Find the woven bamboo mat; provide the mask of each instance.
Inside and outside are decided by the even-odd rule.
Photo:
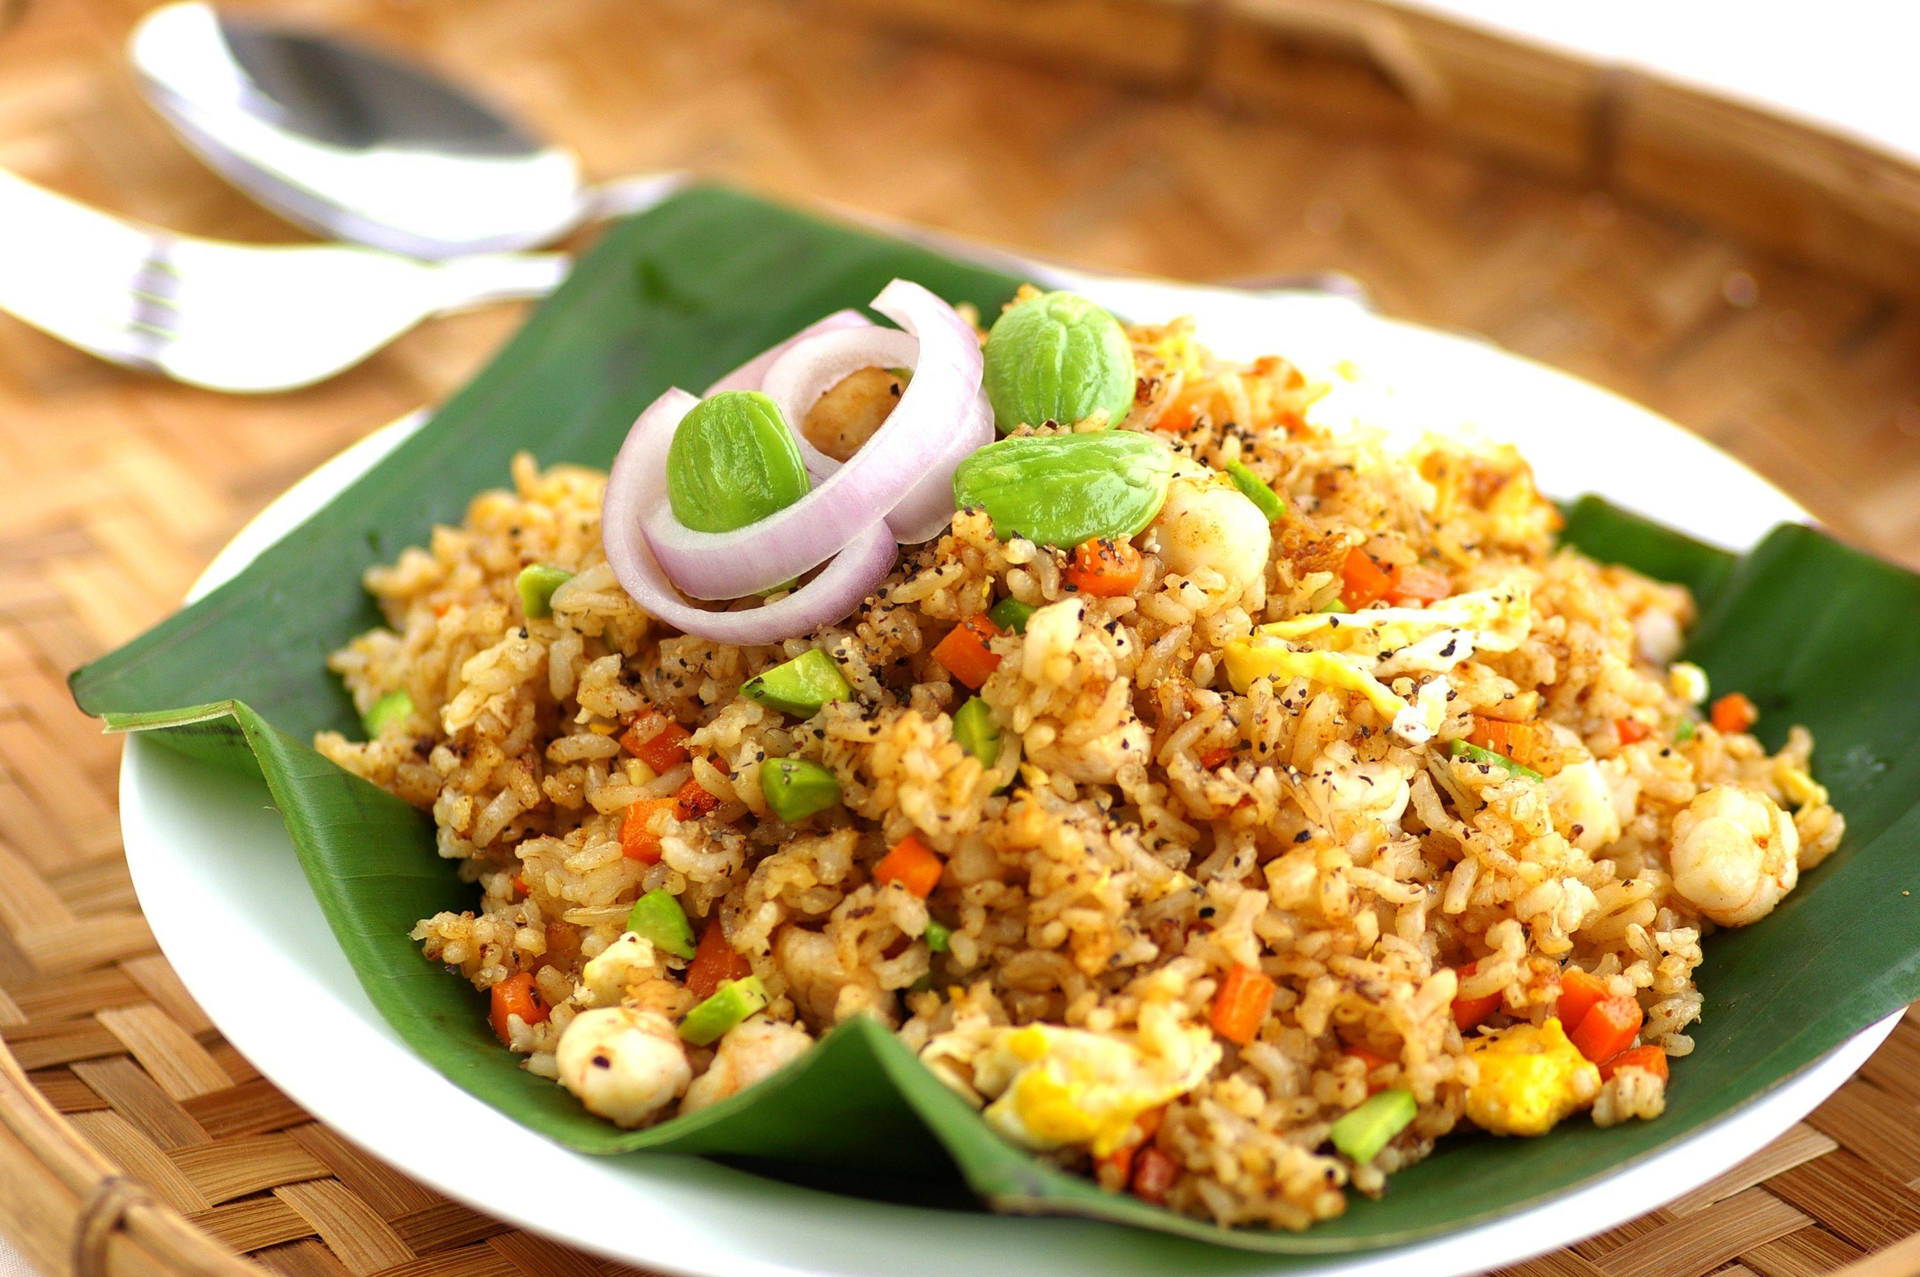
[[[1743,457],[1857,542],[1920,564],[1920,304],[1569,181],[1509,170],[1420,136],[1311,128],[1218,100],[1181,60],[1135,66],[1131,85],[1063,73],[1057,60],[1007,61],[869,27],[836,4],[587,1],[561,6],[478,0],[455,7],[361,0],[301,0],[297,12],[389,39],[476,80],[584,153],[601,175],[685,165],[791,197],[831,200],[1091,264],[1219,280],[1330,266],[1364,278],[1390,313],[1482,333],[1646,402]],[[98,365],[0,316],[0,1002],[0,1227],[50,1272],[243,1272],[238,1256],[293,1274],[536,1274],[620,1271],[454,1204],[353,1149],[305,1116],[217,1035],[152,945],[121,858],[114,794],[119,748],[69,706],[63,673],[158,620],[232,531],[298,475],[375,426],[457,387],[513,328],[521,312],[505,308],[432,324],[333,383],[276,400],[226,400]],[[1875,1251],[1862,1274],[1920,1271],[1920,1023],[1912,1014],[1860,1076],[1774,1146],[1708,1187],[1611,1233],[1513,1271],[1537,1277],[1794,1276],[1830,1272]],[[140,0],[28,0],[10,26],[0,17],[0,166],[110,208],[198,233],[280,240],[293,234],[204,173],[143,110],[117,56]],[[1109,44],[1145,56],[1158,46],[1144,36]],[[1167,18],[1142,0],[1142,22]]]

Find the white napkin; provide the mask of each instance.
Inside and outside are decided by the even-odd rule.
[[[0,1237],[0,1277],[41,1277],[4,1237]]]

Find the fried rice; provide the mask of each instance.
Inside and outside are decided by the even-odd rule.
[[[771,997],[763,1013],[713,1046],[682,1047],[633,1121],[661,1121],[749,1086],[848,1016],[875,1016],[1009,1137],[1068,1168],[1223,1224],[1302,1228],[1343,1211],[1349,1188],[1370,1194],[1463,1123],[1519,1135],[1585,1108],[1602,1125],[1661,1113],[1668,1058],[1691,1052],[1704,933],[1761,915],[1839,840],[1843,823],[1809,773],[1811,740],[1797,727],[1777,755],[1707,710],[1705,676],[1676,659],[1694,610],[1687,592],[1556,546],[1559,517],[1513,449],[1443,435],[1397,450],[1377,431],[1321,419],[1328,384],[1275,356],[1243,365],[1213,358],[1179,322],[1131,328],[1140,392],[1122,429],[1151,431],[1199,467],[1244,463],[1286,502],[1265,544],[1209,504],[1218,488],[1179,482],[1139,545],[1144,573],[1130,593],[1100,598],[1073,589],[1066,551],[997,537],[981,511],[960,510],[947,534],[912,550],[847,621],[781,644],[745,649],[674,633],[653,622],[618,586],[600,548],[601,473],[516,458],[510,489],[479,494],[462,521],[365,576],[388,621],[330,658],[362,711],[404,690],[409,711],[366,743],[322,733],[323,754],[432,815],[439,848],[484,895],[475,909],[423,919],[413,933],[426,954],[486,990],[527,975],[538,1011],[496,1024],[530,1070],[564,1080],[562,1039],[578,1016],[611,1005],[673,1021],[695,1004],[683,961],[627,934],[628,912],[642,893],[663,888]],[[1664,1053],[1658,1067],[1519,1069],[1514,1055],[1565,1056],[1561,1001],[1575,970],[1639,1006],[1638,1043]],[[972,693],[931,652],[943,635],[1006,597],[1036,607],[1024,630],[991,638],[995,667],[978,690],[1001,733],[998,758],[978,759],[955,739],[953,713]],[[747,679],[813,647],[837,663],[853,694],[800,722],[740,694]],[[794,825],[770,813],[758,776],[768,758],[823,763],[842,785],[842,804]],[[1411,1093],[1414,1117],[1375,1155],[1357,1161],[1328,1142],[1335,1121],[1383,1088]],[[1338,611],[1356,549],[1389,581],[1437,571],[1448,596]],[[939,858],[941,875],[925,898],[873,870],[909,836]],[[515,577],[536,562],[572,571],[541,619],[524,615]],[[1247,982],[1272,995],[1251,1032],[1219,1017]],[[621,826],[645,802],[658,861],[628,855]],[[664,770],[636,755],[671,722],[692,733]],[[1369,615],[1422,610],[1440,619],[1400,630]]]

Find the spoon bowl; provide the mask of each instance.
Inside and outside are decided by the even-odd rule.
[[[320,234],[430,259],[535,247],[565,234],[591,212],[595,201],[583,191],[579,163],[569,151],[542,142],[507,115],[422,69],[364,45],[218,12],[205,3],[189,0],[156,8],[142,19],[130,38],[129,55],[145,97],[205,162],[275,212]]]

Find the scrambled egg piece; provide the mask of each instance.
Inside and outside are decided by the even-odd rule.
[[[1424,608],[1367,609],[1357,613],[1315,613],[1261,626],[1250,639],[1228,642],[1224,659],[1231,684],[1243,694],[1258,677],[1304,678],[1364,696],[1402,738],[1416,745],[1431,739],[1444,712],[1445,682],[1439,678],[1422,685],[1415,705],[1393,692],[1382,679],[1413,673],[1444,674],[1481,651],[1510,652],[1524,640],[1531,626],[1531,590],[1517,580],[1494,588],[1454,596]]]
[[[1497,587],[1450,596],[1423,608],[1372,608],[1353,613],[1313,613],[1263,625],[1257,633],[1292,643],[1309,643],[1318,648],[1390,663],[1392,674],[1420,670],[1439,672],[1458,666],[1479,650],[1498,652],[1512,651],[1526,638],[1531,626],[1531,591],[1525,583],[1515,580]]]
[[[1569,1041],[1558,1018],[1549,1018],[1541,1026],[1521,1025],[1468,1041],[1467,1048],[1478,1064],[1478,1080],[1469,1088],[1466,1100],[1467,1116],[1477,1125],[1494,1134],[1532,1136],[1544,1134],[1566,1117],[1590,1105],[1601,1090],[1599,1070]]]
[[[1140,1114],[1166,1104],[1197,1085],[1220,1059],[1221,1049],[1205,1028],[1179,1028],[1177,1058],[1148,1053],[1128,1042],[1082,1030],[1038,1024],[1002,1029],[974,1061],[974,1084],[983,1094],[997,1097],[983,1112],[988,1123],[1006,1137],[1027,1148],[1044,1150],[1086,1143],[1098,1157],[1121,1146]]]
[[[1236,691],[1244,693],[1256,679],[1269,676],[1285,679],[1299,677],[1363,695],[1390,724],[1392,730],[1411,744],[1420,745],[1431,739],[1444,717],[1446,693],[1450,690],[1445,678],[1434,678],[1420,687],[1413,704],[1398,695],[1371,673],[1362,661],[1341,653],[1300,650],[1272,640],[1230,640],[1223,649],[1229,681]]]

